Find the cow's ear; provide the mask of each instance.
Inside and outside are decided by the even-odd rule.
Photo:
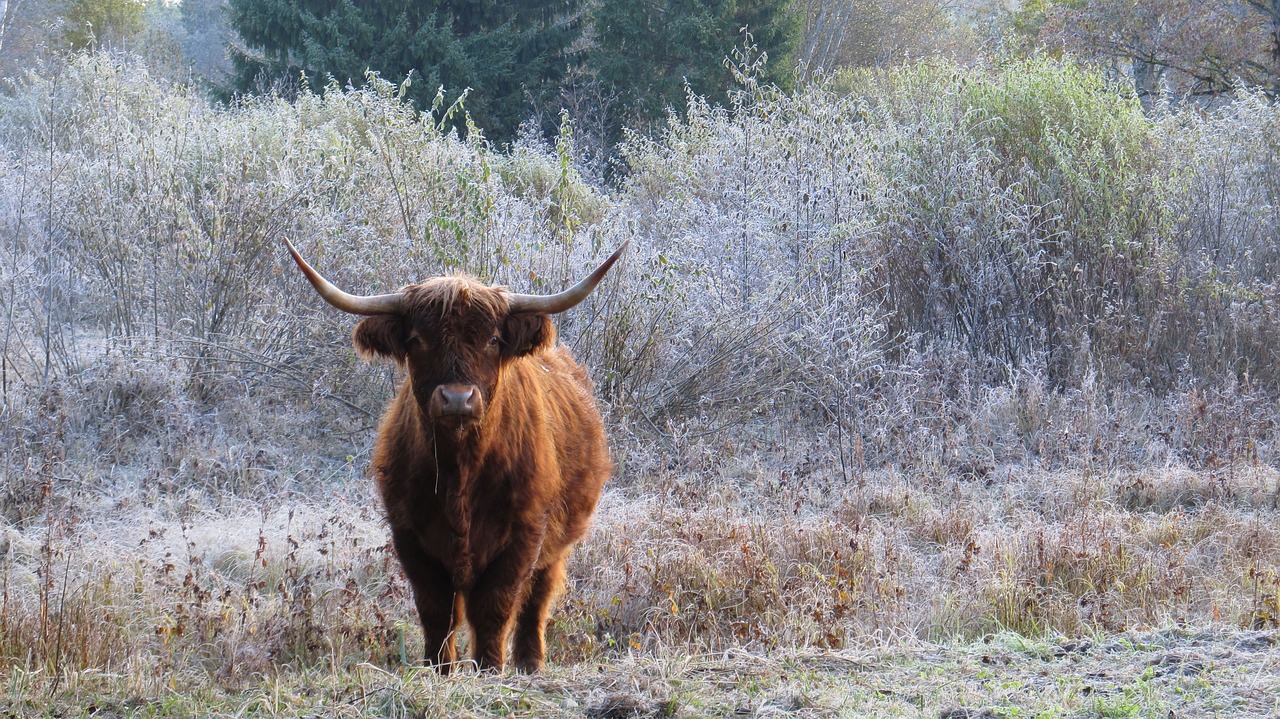
[[[358,323],[352,333],[353,343],[358,353],[365,359],[383,358],[392,359],[403,364],[407,357],[405,323],[400,315],[389,314],[370,316]]]
[[[523,313],[508,316],[503,326],[503,354],[510,357],[519,357],[552,346],[556,339],[556,331],[548,315],[537,313]]]

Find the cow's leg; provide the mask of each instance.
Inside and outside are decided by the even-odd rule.
[[[505,645],[518,607],[528,586],[530,576],[540,548],[541,537],[514,537],[509,548],[493,560],[479,577],[466,598],[466,612],[473,631],[473,655],[480,669],[502,670],[505,659]]]
[[[462,597],[454,591],[450,575],[444,566],[421,550],[416,537],[410,532],[393,530],[393,541],[403,569],[412,587],[424,635],[425,662],[438,668],[441,673],[447,673],[457,658],[456,643],[456,630],[462,618]]]
[[[528,594],[517,618],[513,646],[513,662],[519,670],[529,672],[538,671],[542,667],[545,654],[545,628],[552,605],[562,590],[565,580],[565,559],[562,557],[546,567],[538,570],[534,573]]]

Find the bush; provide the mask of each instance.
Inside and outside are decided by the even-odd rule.
[[[31,75],[0,107],[3,212],[4,403],[10,418],[34,417],[50,383],[71,383],[61,396],[116,419],[120,439],[140,422],[172,426],[159,443],[204,448],[221,432],[243,438],[275,412],[302,437],[369,428],[388,394],[394,373],[355,361],[346,335],[351,324],[316,300],[279,246],[287,235],[332,279],[356,292],[378,292],[457,268],[527,292],[566,287],[625,239],[636,239],[625,261],[585,306],[558,319],[562,337],[590,367],[613,420],[674,436],[685,429],[761,420],[763,426],[805,428],[813,442],[836,448],[842,476],[876,462],[934,462],[979,475],[998,461],[1079,462],[1088,436],[1124,463],[1164,446],[1186,397],[1210,384],[1253,409],[1277,391],[1269,353],[1276,330],[1274,275],[1276,109],[1250,94],[1217,113],[1145,118],[1134,100],[1075,64],[1038,59],[987,69],[924,64],[891,72],[850,72],[786,95],[748,80],[727,109],[694,99],[657,140],[633,137],[621,149],[630,173],[611,193],[590,185],[578,171],[570,118],[552,147],[527,138],[504,154],[457,134],[401,101],[401,88],[371,75],[365,88],[303,92],[294,103],[265,97],[222,109],[207,104],[194,90],[157,79],[127,56],[76,55],[54,76]],[[1252,411],[1227,454],[1254,457],[1269,441],[1270,413]],[[205,442],[178,440],[193,427],[143,406],[244,424],[202,433]],[[1157,412],[1119,446],[1088,406],[1116,419]],[[126,407],[100,384],[101,376],[157,399]],[[119,459],[132,455],[131,443],[108,439],[97,449]],[[362,452],[355,440],[327,446],[334,461]],[[1206,453],[1176,442],[1166,450],[1183,462]],[[192,482],[223,482],[183,470]],[[436,107],[448,119],[462,109]]]
[[[30,75],[14,95],[0,102],[0,141],[6,150],[0,181],[9,190],[3,228],[4,410],[18,425],[34,417],[49,384],[62,384],[58,411],[83,410],[90,422],[129,414],[96,394],[95,376],[144,388],[162,377],[175,408],[213,420],[199,422],[206,438],[224,431],[244,441],[283,402],[283,410],[313,401],[325,403],[307,433],[320,433],[330,415],[366,428],[378,415],[393,375],[357,361],[349,348],[350,318],[337,318],[314,294],[283,251],[282,237],[291,237],[326,275],[357,292],[385,291],[434,275],[465,269],[483,279],[532,292],[557,291],[580,278],[622,240],[628,230],[609,216],[611,204],[567,163],[572,134],[567,124],[560,148],[522,145],[506,156],[458,136],[400,100],[400,88],[371,75],[365,88],[304,93],[292,104],[269,96],[222,109],[210,105],[192,89],[159,80],[126,55],[74,55],[56,75]],[[609,396],[623,396],[655,371],[644,349],[655,331],[641,309],[649,302],[674,302],[651,289],[663,276],[657,260],[638,248],[626,265],[654,268],[612,282],[585,307],[560,318],[561,334],[597,366]],[[245,426],[219,426],[229,409],[254,400],[264,409]],[[353,447],[330,446],[332,458],[360,453]],[[158,421],[172,442],[186,430]],[[596,319],[605,307],[619,320],[607,324]],[[448,119],[459,108],[438,108]]]
[[[1275,324],[1264,273],[1224,275],[1223,268],[1266,253],[1259,245],[1239,254],[1220,240],[1195,237],[1222,209],[1205,207],[1205,197],[1227,198],[1235,223],[1252,223],[1242,237],[1264,238],[1275,213],[1255,211],[1272,201],[1275,109],[1254,98],[1216,116],[1145,117],[1136,99],[1100,76],[1067,62],[1035,59],[988,69],[925,64],[899,70],[850,72],[787,96],[766,90],[739,95],[733,108],[718,110],[692,100],[686,117],[672,118],[664,138],[633,141],[625,151],[632,173],[622,195],[647,243],[672,257],[679,284],[691,288],[683,312],[696,328],[676,395],[802,413],[855,438],[858,454],[873,446],[884,457],[910,458],[919,434],[955,435],[982,410],[984,387],[1044,382],[1049,392],[1090,390],[1094,399],[1126,411],[1128,387],[1142,393],[1184,393],[1200,383],[1265,383],[1274,393],[1276,377],[1263,357]],[[1214,272],[1188,261],[1194,247],[1218,247]],[[1206,299],[1226,294],[1233,300],[1216,311]]]

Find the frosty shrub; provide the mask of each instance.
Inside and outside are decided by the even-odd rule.
[[[1275,234],[1275,108],[1249,95],[1217,114],[1178,113],[1154,120],[1143,115],[1138,101],[1100,76],[1069,63],[1033,58],[992,69],[929,65],[845,74],[786,95],[757,88],[740,93],[730,109],[711,108],[692,97],[687,114],[673,117],[660,139],[634,138],[624,150],[632,172],[618,201],[630,211],[645,243],[668,256],[687,295],[684,366],[656,396],[660,408],[736,404],[804,415],[835,431],[842,461],[846,433],[897,459],[910,459],[919,437],[983,433],[990,448],[1005,440],[980,415],[991,409],[989,387],[1011,386],[1022,418],[1006,426],[1037,454],[1046,443],[1030,440],[1026,386],[1064,398],[1059,410],[1084,405],[1069,397],[1080,393],[1105,406],[1116,389],[1153,396],[1186,391],[1199,383],[1266,382],[1274,390],[1273,369],[1262,358],[1276,326],[1264,238]],[[1063,458],[1079,456],[1078,442],[1063,442]],[[1131,404],[1114,394],[1117,417]]]
[[[1176,318],[1183,332],[1177,352],[1199,376],[1233,375],[1246,383],[1260,381],[1273,392],[1277,381],[1275,348],[1280,340],[1276,300],[1280,270],[1280,140],[1280,111],[1260,93],[1240,92],[1234,102],[1211,113],[1185,112],[1163,119],[1155,138],[1168,152],[1167,182],[1171,187],[1175,227],[1171,237],[1176,276],[1185,279],[1187,316]]]
[[[623,238],[602,233],[609,201],[583,183],[566,159],[569,148],[518,147],[507,156],[490,151],[477,131],[465,142],[400,101],[401,88],[373,77],[363,89],[303,93],[294,104],[267,97],[227,108],[215,108],[192,90],[158,80],[128,57],[101,54],[76,56],[55,76],[32,75],[0,108],[6,211],[3,220],[4,411],[15,417],[44,413],[37,400],[51,384],[90,426],[129,407],[159,406],[102,392],[94,377],[146,372],[152,377],[121,383],[122,390],[176,381],[172,400],[196,413],[223,413],[249,399],[264,407],[316,400],[326,404],[315,416],[335,416],[369,426],[388,394],[389,370],[358,363],[349,347],[350,318],[337,316],[317,299],[283,252],[282,237],[291,237],[324,273],[356,292],[384,292],[432,275],[461,270],[526,291],[555,291],[581,276]],[[560,319],[566,341],[591,350],[604,384],[619,391],[643,368],[644,304],[675,299],[645,287],[645,250],[628,257],[638,279],[610,283],[590,303]],[[240,418],[229,429],[254,435],[259,417]],[[319,432],[326,422],[302,422],[302,435]],[[620,320],[607,324],[595,319],[605,310]]]
[[[647,246],[657,250],[675,273],[677,290],[683,298],[677,323],[664,338],[679,354],[681,371],[667,374],[646,405],[654,410],[683,413],[722,409],[815,417],[841,435],[857,415],[850,406],[865,398],[872,378],[879,379],[889,371],[882,363],[887,340],[883,308],[869,296],[868,270],[873,263],[865,240],[872,230],[871,193],[877,182],[872,161],[878,139],[865,134],[852,118],[858,104],[815,88],[792,97],[764,90],[738,96],[732,109],[712,108],[693,97],[686,118],[672,118],[664,136],[654,141],[635,137],[624,150],[632,172],[620,200]]]
[[[838,75],[786,94],[755,84],[756,61],[740,53],[735,68],[744,86],[726,109],[696,99],[655,138],[631,137],[620,150],[627,170],[609,191],[582,179],[571,117],[549,143],[532,136],[499,153],[472,126],[465,139],[402,102],[403,87],[371,75],[365,87],[303,91],[292,104],[270,96],[220,108],[121,55],[76,55],[55,75],[32,74],[1,102],[0,349],[6,431],[29,451],[86,456],[140,482],[286,487],[298,452],[358,455],[395,378],[391,369],[359,363],[348,345],[351,322],[316,300],[281,248],[287,236],[327,275],[353,292],[382,292],[433,275],[460,270],[527,292],[558,291],[626,239],[634,240],[625,262],[587,303],[557,320],[563,338],[589,367],[620,437],[653,431],[667,438],[749,427],[785,444],[793,428],[837,464],[843,478],[867,463],[929,462],[980,475],[1002,461],[1179,461],[1268,456],[1276,378],[1270,352],[1276,332],[1277,109],[1248,93],[1217,112],[1145,117],[1134,99],[1071,63],[1036,59],[987,69],[932,65]],[[1203,414],[1204,422],[1234,422],[1225,446],[1209,449],[1187,408],[1210,389],[1241,412]],[[44,425],[59,415],[89,431],[70,431],[65,447]],[[462,105],[435,108],[438,116],[465,117]]]
[[[1014,64],[994,73],[922,66],[889,76],[845,77],[842,83],[873,98],[867,131],[898,134],[883,158],[892,196],[876,239],[886,260],[884,282],[899,332],[929,341],[951,340],[967,347],[974,358],[995,360],[1007,370],[1041,357],[1054,384],[1075,384],[1098,359],[1115,381],[1152,372],[1150,315],[1161,310],[1168,217],[1156,171],[1160,159],[1149,144],[1150,126],[1137,103],[1076,66],[1040,60]]]

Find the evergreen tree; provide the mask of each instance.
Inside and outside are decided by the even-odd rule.
[[[230,0],[231,23],[246,47],[232,56],[235,66],[234,90],[252,91],[280,81],[290,83],[303,74],[313,86],[321,86],[331,77],[342,83],[362,84],[367,69],[393,81],[414,74],[408,97],[426,109],[442,84],[451,95],[472,88],[465,106],[490,138],[500,142],[512,138],[530,99],[553,94],[572,59],[571,47],[582,32],[577,0]]]
[[[799,14],[792,12],[791,0],[600,0],[594,11],[595,41],[589,63],[607,89],[615,93],[621,107],[617,117],[622,123],[642,130],[663,117],[667,107],[683,107],[686,81],[693,92],[705,96],[712,103],[725,104],[734,82],[723,61],[742,40],[742,29],[747,27],[759,49],[767,53],[768,59],[761,81],[789,87],[802,30]]]

